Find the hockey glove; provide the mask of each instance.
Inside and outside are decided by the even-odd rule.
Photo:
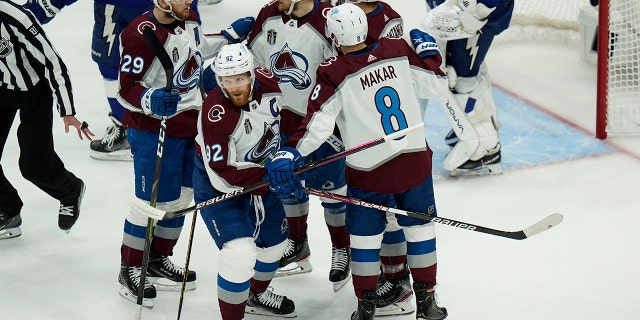
[[[435,39],[430,35],[417,29],[412,29],[409,34],[411,39],[412,44],[417,54],[422,58],[431,57],[435,59],[438,65],[440,65],[442,61],[442,58],[439,46],[437,44]]]
[[[28,0],[23,6],[24,9],[31,11],[41,24],[45,24],[49,22],[63,7],[72,4],[78,0]]]
[[[304,159],[296,149],[284,147],[279,150],[270,162],[265,163],[265,167],[267,168],[269,177],[270,189],[275,192],[276,196],[281,199],[286,199],[291,198],[292,195],[300,199],[304,194],[301,183],[293,171],[304,164]]]
[[[141,97],[141,105],[144,113],[150,116],[168,117],[176,113],[177,109],[177,103],[181,100],[181,96],[175,91],[168,92],[163,88],[149,88],[144,91]]]
[[[220,32],[232,43],[238,43],[243,41],[248,35],[253,27],[255,23],[255,19],[252,17],[244,17],[246,18],[241,18],[234,21],[230,26]]]
[[[213,70],[213,63],[212,65],[206,68],[204,68],[202,76],[202,81],[203,87],[205,91],[207,94],[216,87],[218,86],[215,73]]]

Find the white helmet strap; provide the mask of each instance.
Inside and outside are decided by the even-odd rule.
[[[293,10],[294,10],[295,4],[303,0],[291,0],[290,6],[286,13],[286,14],[290,16],[291,15]]]
[[[164,0],[165,2],[169,7],[169,9],[165,9],[160,6],[158,2],[158,0],[153,0],[155,7],[162,11],[171,15],[171,16],[177,20],[182,20],[177,16],[173,10],[172,3],[171,5],[171,0]]]

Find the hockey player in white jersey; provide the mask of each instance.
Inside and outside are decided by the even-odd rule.
[[[491,45],[493,38],[508,27],[514,6],[513,0],[427,0],[427,4],[431,9],[420,25],[424,30],[435,37],[446,53],[445,63],[450,88],[454,103],[448,105],[449,112],[445,112],[453,128],[444,140],[452,147],[444,162],[445,169],[449,170],[450,175],[467,175],[500,174],[501,148],[498,130],[500,126],[497,116],[497,108],[491,90],[491,85],[484,59]],[[414,46],[418,47],[422,41],[421,30],[414,29],[410,33]]]
[[[413,292],[410,281],[410,274],[406,264],[407,258],[406,238],[402,229],[398,224],[394,213],[387,213],[387,222],[382,242],[380,254],[381,266],[381,272],[378,283],[376,316],[385,316],[410,314],[415,311],[412,301]],[[342,0],[338,3],[350,2],[362,9],[366,15],[368,24],[368,32],[366,44],[371,44],[383,37],[403,37],[403,19],[389,4],[383,1],[369,0]]]
[[[214,68],[219,86],[210,91],[199,115],[195,167],[193,176],[195,201],[200,202],[243,188],[260,181],[267,172],[262,164],[278,150],[280,142],[279,134],[281,102],[282,95],[275,77],[268,69],[260,67],[254,69],[253,58],[244,44],[232,44],[222,48],[215,61]],[[203,220],[220,251],[218,267],[218,303],[223,320],[243,319],[245,313],[254,314],[287,317],[295,317],[295,306],[292,300],[267,289],[279,265],[279,261],[286,247],[288,234],[287,221],[282,202],[266,187],[254,192],[230,199],[200,210]]]
[[[128,137],[134,157],[135,197],[141,201],[150,201],[158,146],[161,118],[167,116],[156,206],[165,210],[175,210],[186,207],[193,201],[192,178],[194,159],[194,143],[197,132],[196,123],[203,99],[200,90],[202,67],[202,61],[213,57],[225,45],[232,40],[223,34],[204,34],[196,16],[190,9],[191,0],[154,0],[154,9],[135,18],[121,33],[121,57],[118,100],[127,108],[124,121],[128,128]],[[150,247],[147,281],[140,283],[141,269],[147,230],[147,218],[133,207],[124,223],[119,281],[121,285],[120,295],[132,301],[137,301],[138,284],[145,287],[143,305],[151,307],[157,290],[180,291],[184,270],[176,265],[169,259],[177,242],[184,223],[184,217],[163,221],[158,221],[154,227]],[[146,27],[151,28],[173,62],[174,75],[170,77],[172,91],[165,90],[167,80],[165,72],[156,54],[141,34]],[[188,271],[186,290],[195,290],[195,272]],[[234,30],[235,35],[242,35],[240,31]]]
[[[326,33],[343,54],[326,61],[319,66],[315,86],[308,100],[309,110],[300,127],[275,156],[269,169],[270,186],[280,195],[297,193],[300,185],[294,171],[300,164],[298,159],[311,153],[323,143],[337,124],[347,149],[369,140],[405,129],[421,122],[421,110],[416,97],[427,99],[444,97],[448,91],[446,77],[439,67],[440,60],[436,45],[431,50],[433,59],[421,59],[402,38],[382,38],[370,45],[365,44],[367,33],[367,20],[363,10],[352,4],[346,3],[335,7],[328,13]],[[431,151],[426,142],[423,132],[410,132],[401,138],[386,144],[348,156],[346,160],[347,196],[370,202],[390,205],[407,210],[437,215],[431,172]],[[352,320],[371,320],[375,317],[377,295],[376,288],[380,264],[379,255],[386,222],[386,212],[354,205],[347,205],[346,228],[351,238],[352,280],[359,306],[351,316]],[[435,225],[431,222],[406,216],[397,216],[398,221],[407,236],[408,262],[411,271],[417,306],[416,319],[444,319],[447,315],[446,309],[438,306],[435,300],[436,271],[437,267]]]
[[[248,40],[248,45],[254,54],[257,65],[264,66],[271,70],[278,79],[283,95],[283,103],[281,133],[284,141],[291,135],[301,122],[307,111],[307,99],[312,90],[318,65],[336,53],[329,40],[324,35],[326,15],[331,5],[312,0],[279,0],[270,2],[261,8]],[[303,194],[301,198],[292,197],[283,200],[290,228],[289,245],[282,260],[278,275],[287,275],[311,271],[310,254],[307,237],[307,220],[309,212],[309,195]],[[333,200],[321,198],[325,220],[329,232],[332,248],[332,258],[329,278],[336,292],[348,281],[349,271],[349,237],[344,227],[345,204]],[[344,158],[305,173],[304,177],[306,184],[317,189],[345,194],[346,186],[344,179]],[[319,149],[307,157],[307,161],[319,160],[345,150],[337,133],[328,138]]]

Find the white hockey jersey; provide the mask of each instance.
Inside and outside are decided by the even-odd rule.
[[[320,65],[316,84],[309,99],[309,113],[305,118],[302,126],[286,144],[294,147],[304,156],[312,152],[322,144],[333,131],[335,123],[338,127],[346,149],[407,128],[422,122],[422,116],[416,96],[425,99],[438,98],[448,93],[447,79],[435,61],[430,59],[422,60],[404,40],[397,38],[381,38],[379,41],[358,52],[336,57]],[[403,137],[348,156],[346,160],[346,180],[349,185],[375,192],[392,194],[406,190],[424,181],[431,174],[431,154],[422,131],[412,131]]]
[[[152,28],[172,60],[174,66],[171,88],[179,92],[181,100],[178,104],[178,112],[167,121],[167,136],[176,137],[196,136],[195,120],[203,100],[199,87],[203,61],[213,57],[228,41],[223,35],[204,35],[194,13],[184,21],[177,21],[170,25],[160,25],[149,11],[133,20],[123,31],[120,36],[121,54],[118,101],[129,111],[125,117],[125,121],[128,126],[135,129],[158,131],[159,121],[144,114],[141,107],[140,97],[147,88],[164,88],[167,82],[165,70],[148,43],[144,39],[142,31],[147,26]]]
[[[213,89],[207,97],[204,103],[198,119],[198,134],[196,138],[197,147],[196,152],[202,156],[208,176],[214,188],[224,193],[228,193],[260,181],[267,171],[263,168],[264,160],[276,152],[280,145],[280,136],[279,132],[281,104],[281,92],[273,75],[269,70],[262,68],[255,68],[256,79],[254,87],[254,99],[242,107],[235,107],[229,99],[225,97],[220,87]]]
[[[299,18],[294,18],[278,11],[278,1],[272,1],[261,9],[248,39],[248,45],[254,55],[256,64],[266,67],[271,70],[278,79],[283,95],[283,110],[281,131],[286,134],[292,134],[297,127],[307,111],[307,99],[314,84],[318,65],[328,58],[337,55],[330,40],[326,38],[324,33],[326,21],[326,15],[331,6],[328,4],[316,1],[316,7],[306,16]]]

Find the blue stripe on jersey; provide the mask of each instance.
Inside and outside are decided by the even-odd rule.
[[[217,278],[217,283],[219,287],[227,291],[236,293],[243,292],[249,289],[250,285],[250,280],[246,281],[242,283],[235,283],[228,281],[220,276],[219,274]]]
[[[395,244],[405,242],[406,240],[404,233],[402,229],[398,229],[400,230],[385,232],[383,238],[383,243],[388,244]]]
[[[435,251],[436,249],[436,241],[435,239],[431,239],[429,240],[417,242],[407,242],[407,254],[410,255],[418,255],[427,254]]]
[[[139,238],[145,238],[146,236],[146,225],[144,226],[135,225],[128,220],[125,220],[124,231],[125,234],[128,234],[134,237]]]
[[[378,249],[363,249],[353,248],[352,246],[351,250],[352,260],[355,262],[374,262],[379,261],[379,254],[380,250]]]
[[[254,270],[258,272],[268,273],[277,270],[279,263],[279,261],[271,262],[273,263],[268,263],[257,260],[255,266],[254,265]]]

